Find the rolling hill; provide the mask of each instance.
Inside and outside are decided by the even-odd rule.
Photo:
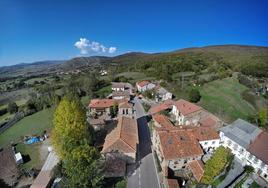
[[[78,57],[65,61],[46,61],[27,64],[22,64],[5,67],[0,67],[0,77],[4,76],[15,75],[15,76],[27,73],[28,74],[37,74],[44,71],[49,73],[64,70],[69,70],[86,67],[97,64],[105,64],[114,63],[121,65],[141,64],[145,63],[150,64],[156,63],[160,64],[165,63],[183,63],[187,66],[196,66],[198,69],[201,64],[204,66],[209,66],[213,64],[222,64],[227,67],[237,71],[243,71],[249,74],[255,74],[259,76],[266,72],[268,73],[268,47],[251,46],[241,45],[220,45],[216,46],[212,46],[189,48],[168,52],[162,53],[153,53],[153,54],[138,52],[133,52],[120,55],[113,57],[98,56],[84,57]]]

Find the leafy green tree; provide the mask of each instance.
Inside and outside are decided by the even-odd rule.
[[[117,116],[118,110],[118,104],[116,103],[114,103],[113,106],[110,107],[110,114],[112,118]]]
[[[7,107],[7,111],[10,113],[16,113],[18,111],[18,107],[16,103],[14,102],[9,102]]]
[[[246,165],[244,168],[245,170],[248,174],[254,172],[254,168],[252,166]]]
[[[85,113],[81,105],[76,101],[71,101],[65,97],[59,104],[55,112],[53,121],[54,127],[52,133],[52,143],[56,151],[63,163],[62,165],[63,171],[66,177],[64,178],[67,187],[99,187],[102,181],[101,171],[102,169],[102,164],[99,159],[100,159],[100,154],[93,146],[92,136],[90,132],[86,123],[86,119]]]
[[[201,99],[201,95],[199,91],[200,90],[195,89],[191,89],[189,93],[189,99],[190,101],[195,103],[199,101]]]

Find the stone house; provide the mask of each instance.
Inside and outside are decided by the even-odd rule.
[[[107,154],[111,154],[121,159],[125,160],[127,164],[135,163],[136,159],[137,150],[139,141],[138,136],[138,129],[136,120],[130,117],[123,116],[119,116],[118,121],[117,127],[110,132],[106,137],[105,140],[101,153],[105,155]]]

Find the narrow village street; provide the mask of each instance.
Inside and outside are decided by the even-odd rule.
[[[127,187],[130,188],[156,188],[160,187],[159,185],[159,181],[157,176],[156,167],[154,161],[153,154],[151,148],[151,140],[148,126],[146,118],[146,114],[144,110],[140,100],[136,97],[134,100],[135,105],[134,106],[137,120],[138,124],[139,138],[139,145],[138,160],[139,164],[137,169],[128,177],[128,182]]]

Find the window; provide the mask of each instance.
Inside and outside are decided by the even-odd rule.
[[[215,144],[215,141],[213,141],[212,144]]]
[[[267,174],[264,174],[264,178],[267,178]]]
[[[187,162],[187,160],[184,160],[184,164],[188,163]]]
[[[206,145],[209,143],[207,142],[203,143]]]
[[[174,164],[178,164],[178,161],[175,161]]]
[[[175,169],[178,167],[176,166],[172,167]]]

